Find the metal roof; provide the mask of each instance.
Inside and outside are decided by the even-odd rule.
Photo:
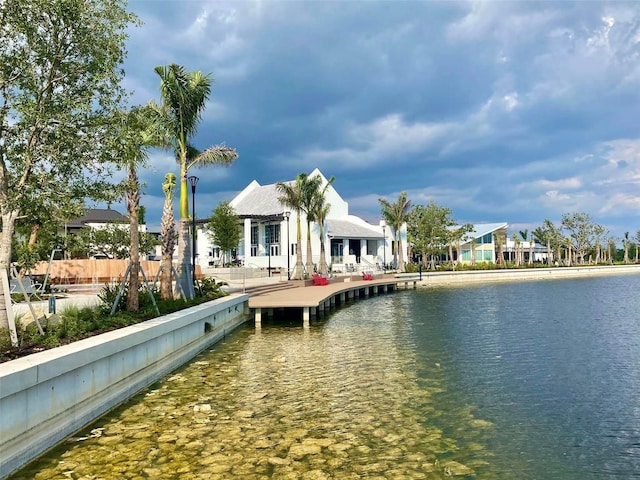
[[[372,227],[370,228],[350,221],[329,219],[326,222],[328,232],[328,236],[334,238],[351,239],[384,239],[383,235]]]
[[[500,223],[473,224],[473,231],[471,232],[475,238],[479,238],[485,235],[504,228],[506,229],[509,224],[505,222]]]
[[[277,198],[282,194],[278,191],[276,183],[271,185],[259,186],[248,193],[247,196],[234,205],[234,210],[239,217],[267,217],[279,215],[281,216],[283,212],[291,209],[284,206]]]

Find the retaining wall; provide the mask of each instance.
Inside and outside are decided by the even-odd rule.
[[[198,353],[223,337],[248,319],[248,295],[235,294],[178,312],[18,359],[0,364],[0,478],[4,478],[59,442],[139,391],[188,361]]]
[[[534,268],[487,270],[455,271],[439,272],[422,272],[422,278],[418,282],[418,286],[430,286],[496,282],[543,280],[554,280],[566,278],[574,278],[609,275],[640,274],[640,265],[617,265],[613,266],[590,266],[568,267]],[[420,274],[413,273],[411,274],[396,274],[395,277],[417,279]]]

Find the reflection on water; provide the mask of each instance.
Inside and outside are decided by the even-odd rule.
[[[640,477],[640,295],[640,275],[545,282],[535,282],[398,292],[351,304],[305,330],[299,325],[265,325],[259,333],[247,326],[84,431],[14,477],[21,479],[222,479],[233,478],[324,479],[435,479],[447,477],[489,479],[591,479]]]
[[[343,479],[370,478],[444,478],[450,476],[492,478],[491,455],[483,447],[484,438],[491,435],[493,424],[474,416],[472,407],[454,401],[437,401],[438,395],[447,390],[439,363],[422,364],[406,309],[411,305],[413,291],[373,298],[345,308],[307,329],[269,324],[256,333],[251,327],[241,330],[90,427],[13,478],[149,478],[160,479],[267,478]]]

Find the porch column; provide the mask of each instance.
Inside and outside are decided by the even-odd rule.
[[[250,262],[249,260],[251,256],[251,218],[244,218],[244,251],[245,249],[244,256],[245,256],[244,265],[247,266]]]

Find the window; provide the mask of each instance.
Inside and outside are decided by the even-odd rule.
[[[464,261],[470,261],[471,259],[471,251],[469,250],[462,250],[461,253],[461,260]]]
[[[279,244],[280,240],[280,224],[266,224],[265,227],[265,245]]]
[[[493,241],[492,237],[492,233],[488,233],[483,236],[476,239],[476,244],[491,244]]]
[[[377,254],[378,246],[378,241],[376,240],[367,240],[367,254],[371,255],[375,255]]]

